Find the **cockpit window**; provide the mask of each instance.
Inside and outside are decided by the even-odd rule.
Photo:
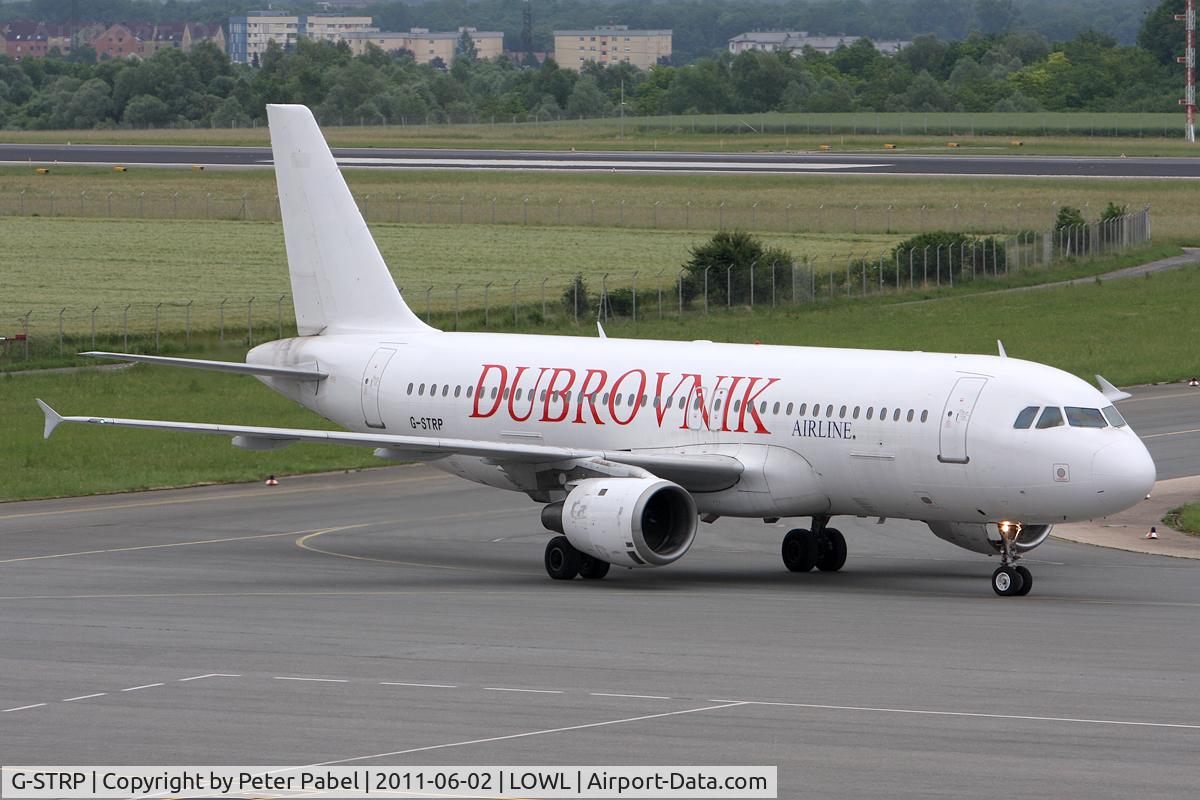
[[[1104,417],[1107,419],[1108,423],[1114,427],[1123,427],[1127,424],[1123,417],[1114,406],[1110,405],[1101,410]]]
[[[1062,414],[1059,408],[1055,407],[1046,407],[1042,413],[1036,425],[1036,429],[1044,429],[1062,426],[1064,422]]]
[[[1031,426],[1039,408],[1038,406],[1029,406],[1022,410],[1019,414],[1014,424],[1014,429],[1027,429]]]
[[[1105,428],[1107,424],[1099,409],[1094,408],[1072,407],[1069,406],[1064,408],[1068,422],[1071,427],[1092,428]]]

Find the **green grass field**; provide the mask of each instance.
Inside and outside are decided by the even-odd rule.
[[[388,147],[473,147],[507,149],[538,148],[567,149],[692,150],[696,151],[815,150],[823,144],[840,151],[882,151],[886,142],[903,149],[945,149],[949,140],[959,143],[961,151],[1094,155],[1187,155],[1196,149],[1182,140],[1183,114],[1097,113],[858,113],[775,113],[739,115],[689,115],[670,117],[627,117],[623,124],[619,119],[565,120],[514,123],[498,120],[478,124],[363,126],[324,126],[325,134],[333,146]],[[3,139],[10,142],[152,144],[266,145],[268,131],[260,126],[246,129],[31,131],[5,131]]]
[[[938,298],[924,303],[894,304],[838,302],[832,305],[773,311],[736,311],[661,320],[613,321],[607,326],[610,336],[684,340],[702,338],[724,341],[914,350],[994,353],[996,338],[1004,341],[1010,356],[1045,362],[1089,379],[1098,372],[1120,385],[1175,379],[1200,372],[1200,358],[1192,344],[1200,338],[1200,318],[1183,312],[1180,300],[1200,293],[1200,270],[1189,269],[1140,278],[1026,292]],[[138,366],[128,370],[0,376],[0,406],[6,410],[6,435],[0,442],[0,458],[9,468],[0,495],[5,500],[128,490],[159,486],[260,479],[263,475],[361,467],[376,463],[369,452],[329,446],[300,445],[261,454],[233,449],[224,439],[66,425],[49,443],[41,440],[42,418],[32,399],[40,396],[63,413],[321,427],[321,421],[248,378]],[[229,348],[205,353],[209,357],[239,360],[243,353]],[[589,328],[562,323],[554,331],[591,336]]]
[[[1195,221],[1200,215],[1200,194],[1191,181],[1031,179],[841,175],[656,175],[619,173],[417,172],[348,168],[346,177],[368,221],[393,223],[492,224],[710,231],[722,226],[785,233],[881,233],[949,229],[988,233],[1048,229],[1062,205],[1079,207],[1087,219],[1096,220],[1110,201],[1134,210],[1151,204],[1156,236],[1197,239]],[[120,173],[85,167],[53,167],[49,175],[36,175],[31,168],[5,167],[0,168],[0,216],[57,216],[148,219],[278,219],[273,173],[265,170],[210,171],[146,168]]]
[[[1176,530],[1195,535],[1200,535],[1200,503],[1192,503],[1173,510],[1163,518],[1163,523]]]
[[[92,308],[98,305],[97,328],[101,331],[123,330],[124,307],[130,303],[129,330],[152,331],[157,302],[162,330],[182,330],[187,312],[194,330],[217,328],[218,304],[227,297],[226,324],[245,330],[248,298],[255,297],[259,325],[274,328],[279,296],[290,292],[281,224],[275,223],[186,220],[157,221],[10,217],[0,219],[0,273],[5,276],[4,294],[0,299],[1,336],[18,331],[17,318],[31,310],[34,329],[43,336],[57,333],[58,311],[65,307],[64,328],[69,335],[89,332]],[[511,305],[513,281],[520,281],[517,294],[520,302],[540,301],[542,278],[547,279],[547,296],[555,302],[575,274],[583,272],[597,289],[602,275],[611,272],[613,286],[629,286],[632,271],[639,270],[642,288],[651,287],[656,275],[669,288],[691,249],[712,234],[698,231],[481,225],[464,229],[450,225],[380,225],[372,226],[378,245],[410,303],[424,312],[426,288],[435,287],[430,304],[437,309],[453,308],[453,291],[459,284],[462,308],[482,308],[484,283],[494,282],[489,295],[494,306]],[[895,234],[770,234],[763,241],[826,266],[832,256],[884,251],[899,239]],[[291,308],[284,308],[285,321],[291,319]]]

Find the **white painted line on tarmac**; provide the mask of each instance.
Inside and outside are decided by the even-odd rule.
[[[130,692],[148,688],[162,687],[165,684],[161,683],[155,683],[131,687],[120,690],[123,692]]]
[[[308,768],[334,765],[443,749],[517,739],[625,724],[737,707],[747,705],[741,701],[727,701],[719,704],[633,717],[504,735],[470,740],[466,740],[334,760],[307,765]],[[277,771],[282,773],[306,767],[287,767]]]
[[[8,713],[42,707],[48,705],[44,703],[38,703],[17,707],[0,710],[0,713]]]
[[[185,682],[198,680],[217,677],[223,677],[236,678],[242,676],[237,674],[215,673],[210,673],[184,678],[178,679],[179,682]]]
[[[454,689],[459,687],[457,685],[422,683],[392,682],[380,682],[380,685],[425,688],[437,688]]]
[[[915,709],[892,707],[866,707],[748,700],[740,701],[711,699],[707,702],[738,702],[745,705],[784,707],[809,709],[877,713],[887,713],[951,717],[993,719],[1024,721],[1141,727],[1192,730],[1200,730],[1200,724],[1190,724],[1084,718],[1058,717],[937,710]]]
[[[776,172],[869,169],[875,169],[895,166],[887,163],[808,162],[710,161],[655,160],[645,161],[618,159],[590,160],[568,159],[464,159],[385,157],[344,157],[335,159],[341,164],[352,166],[401,166],[460,169],[487,168],[507,168],[511,169],[530,168],[591,170],[606,169],[659,170],[697,170],[719,172],[735,171]]]
[[[1160,433],[1141,436],[1140,438],[1145,439],[1160,438],[1158,437],[1185,435],[1190,434],[1200,433],[1200,428],[1195,429],[1190,429],[1178,431]]]
[[[594,692],[589,692],[590,696],[619,698],[640,699],[667,700],[673,699],[666,696],[643,695],[637,694],[606,693]]]
[[[563,690],[555,690],[520,688],[498,687],[483,687],[487,691],[510,692],[553,694],[563,694]]]
[[[274,676],[274,680],[311,682],[338,683],[348,683],[348,679],[340,679],[318,678],[285,676]]]
[[[91,694],[63,699],[62,702],[71,702],[88,699],[104,696],[108,693],[105,692]]]

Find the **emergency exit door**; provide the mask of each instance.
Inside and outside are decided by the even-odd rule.
[[[987,379],[980,377],[963,377],[958,380],[948,398],[942,414],[939,439],[939,461],[946,463],[958,463],[965,464],[969,462],[968,445],[968,430],[971,417],[975,406]]]
[[[372,356],[364,372],[361,394],[361,403],[365,424],[369,427],[382,429],[386,427],[382,417],[380,402],[380,385],[388,363],[395,354],[396,350],[392,348],[378,348]]]

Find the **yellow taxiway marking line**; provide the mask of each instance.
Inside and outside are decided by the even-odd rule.
[[[122,503],[74,508],[0,515],[0,520],[83,513],[96,513],[106,511],[197,503],[220,500],[243,499],[260,496],[251,494],[248,486],[246,491],[162,500]],[[426,476],[402,478],[385,481],[365,481],[334,486],[312,486],[287,489],[274,488],[264,491],[266,495],[273,496],[334,490],[338,491],[369,486],[382,486],[423,482],[454,477],[445,475],[426,475]]]
[[[277,533],[252,535],[160,544],[125,547],[23,557],[0,560],[0,564],[80,556],[189,546],[292,536],[299,534],[317,535],[354,528],[365,527],[365,523],[356,525],[342,526],[310,532],[306,531],[293,531]]]

